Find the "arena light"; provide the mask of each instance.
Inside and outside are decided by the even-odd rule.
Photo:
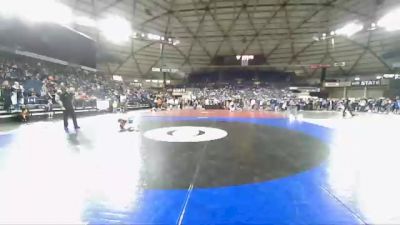
[[[383,78],[387,79],[391,79],[395,78],[396,74],[385,74],[384,73]]]
[[[147,35],[148,39],[153,40],[161,40],[161,36],[154,34],[148,33]]]
[[[106,38],[110,41],[116,43],[120,43],[125,42],[129,40],[132,34],[131,24],[125,19],[121,17],[117,16],[111,16],[104,19],[101,19],[98,23],[98,28],[104,36]]]
[[[175,39],[170,38],[166,39],[164,36],[161,36],[157,34],[149,33],[145,33],[137,31],[136,31],[132,33],[131,37],[135,39],[143,40],[148,41],[159,41],[163,43],[167,43],[169,44],[176,45],[180,44],[180,41]]]
[[[322,36],[322,40],[325,40],[327,36],[326,33],[323,33]]]
[[[173,43],[174,46],[180,44],[180,41],[179,40],[175,40]]]
[[[400,22],[399,24],[400,16],[400,8],[397,9],[387,14],[381,18],[378,22],[378,26],[390,31],[400,30]]]
[[[359,32],[362,30],[363,30],[364,26],[363,25],[356,22],[352,22],[347,24],[341,28],[338,29],[334,32],[338,35],[342,35],[345,36],[350,37]]]
[[[375,23],[371,23],[370,27],[368,29],[369,31],[373,31],[377,29],[377,24]]]

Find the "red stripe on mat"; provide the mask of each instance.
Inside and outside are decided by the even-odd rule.
[[[186,109],[188,110],[176,110],[166,111],[152,112],[145,115],[148,116],[158,116],[181,117],[221,117],[244,118],[284,118],[285,116],[279,113],[269,112],[262,112],[254,111],[256,112],[248,111],[231,112],[228,110],[192,110]]]

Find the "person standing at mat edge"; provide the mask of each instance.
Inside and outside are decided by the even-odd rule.
[[[77,123],[76,115],[74,109],[73,100],[74,102],[74,90],[75,89],[71,88],[67,91],[66,87],[62,87],[61,89],[61,93],[57,94],[59,95],[59,104],[60,104],[63,111],[64,127],[65,131],[68,131],[68,117],[72,118],[75,130],[80,129],[80,128]]]
[[[348,111],[353,118],[354,114],[352,112],[351,105],[351,101],[349,99],[345,99],[344,103],[343,118],[346,116],[346,111]]]

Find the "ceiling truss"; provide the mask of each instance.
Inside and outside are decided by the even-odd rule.
[[[393,72],[392,66],[381,57],[386,51],[395,49],[400,33],[388,36],[381,30],[361,32],[352,37],[336,37],[333,44],[331,39],[319,41],[313,40],[313,36],[329,32],[341,26],[346,22],[356,20],[371,22],[389,10],[397,3],[388,0],[378,5],[375,0],[273,0],[269,1],[259,0],[80,0],[63,0],[81,14],[97,19],[108,14],[117,14],[130,20],[134,29],[180,40],[180,45],[169,45],[155,42],[133,39],[125,45],[114,47],[108,43],[95,31],[82,27],[77,27],[78,30],[93,37],[103,51],[108,51],[121,59],[119,64],[105,63],[98,67],[108,73],[147,78],[160,76],[152,72],[152,67],[165,66],[178,69],[186,74],[199,69],[208,67],[214,58],[221,55],[264,55],[267,60],[265,67],[294,72],[301,76],[314,78],[319,71],[310,69],[307,65],[327,63],[346,62],[346,66],[331,67],[328,71],[328,75],[349,76],[356,74],[383,72]],[[171,78],[183,78],[173,74]]]

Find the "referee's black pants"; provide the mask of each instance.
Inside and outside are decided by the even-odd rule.
[[[64,127],[64,128],[68,128],[68,117],[71,117],[73,121],[74,127],[77,128],[79,127],[77,123],[76,115],[74,111],[74,109],[67,109],[63,111]]]
[[[351,107],[347,106],[346,105],[343,111],[343,117],[347,116],[346,115],[346,111],[348,111],[352,117],[353,116],[355,115],[352,113]]]

